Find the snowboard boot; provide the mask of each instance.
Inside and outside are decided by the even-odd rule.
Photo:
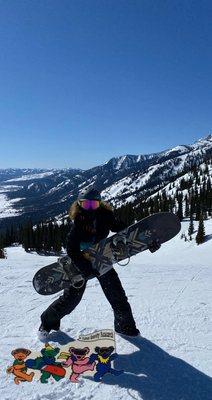
[[[122,326],[117,325],[115,328],[115,332],[121,335],[129,336],[131,337],[135,337],[140,335],[140,331],[135,327],[137,326],[132,326],[128,325]]]
[[[38,331],[38,334],[37,334],[40,341],[44,342],[44,343],[48,341],[49,338],[50,330],[45,329],[45,327],[41,324]]]

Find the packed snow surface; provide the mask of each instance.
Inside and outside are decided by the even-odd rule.
[[[115,266],[128,296],[138,326],[141,332],[141,338],[127,339],[116,335],[118,358],[114,365],[119,369],[124,369],[125,373],[118,377],[105,376],[104,383],[98,383],[82,378],[78,385],[65,380],[55,383],[42,384],[38,382],[14,384],[12,375],[7,376],[6,369],[12,362],[11,349],[22,347],[38,350],[43,346],[36,337],[36,331],[40,323],[40,315],[45,309],[59,295],[41,296],[34,291],[31,283],[34,273],[43,266],[54,261],[55,257],[40,256],[35,253],[25,253],[21,247],[12,247],[7,249],[8,258],[0,261],[0,289],[1,337],[0,400],[7,400],[126,400],[131,399],[156,400],[212,400],[212,380],[210,376],[212,372],[212,329],[210,319],[211,314],[212,280],[211,255],[212,242],[212,219],[205,223],[207,237],[204,244],[197,246],[194,240],[186,242],[180,238],[182,233],[187,233],[188,222],[183,222],[181,234],[162,246],[160,250],[152,255],[148,250],[132,258],[130,264],[124,267]],[[62,321],[61,328],[70,337],[77,338],[79,334],[87,333],[104,328],[113,328],[113,313],[101,290],[98,282],[95,278],[89,282],[82,301],[71,315],[66,316]]]

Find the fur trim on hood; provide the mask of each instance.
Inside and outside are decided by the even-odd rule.
[[[82,213],[82,210],[78,203],[78,200],[76,200],[71,206],[69,212],[69,218],[73,221],[75,220],[76,216]],[[103,208],[108,210],[113,211],[113,210],[112,206],[108,203],[104,201],[101,201],[100,204],[100,208]]]

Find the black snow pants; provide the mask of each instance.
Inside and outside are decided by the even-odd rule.
[[[113,268],[105,274],[99,277],[98,278],[100,284],[104,293],[112,308],[114,313],[114,328],[118,330],[123,329],[127,326],[134,328],[135,326],[135,322],[133,317],[131,308],[117,273]],[[64,293],[46,309],[41,316],[42,324],[45,330],[58,330],[60,327],[60,320],[66,315],[72,312],[79,303],[82,297],[86,287],[86,283],[82,288],[76,289],[70,286],[70,288],[64,290]]]

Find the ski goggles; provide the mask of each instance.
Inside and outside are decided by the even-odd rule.
[[[100,201],[98,200],[90,200],[86,199],[84,200],[80,200],[79,203],[82,208],[86,210],[96,210],[100,205]]]

